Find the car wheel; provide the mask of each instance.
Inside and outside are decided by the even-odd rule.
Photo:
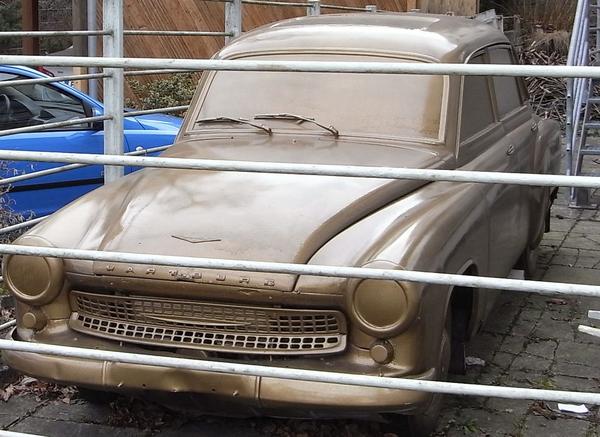
[[[405,432],[412,437],[429,437],[436,429],[443,404],[444,395],[436,393],[432,397],[430,402],[426,408],[417,414],[408,416],[396,415],[391,415],[387,417],[389,421],[390,428],[390,432],[398,433],[399,430],[401,435],[406,435]],[[442,381],[447,380],[450,365],[451,357],[452,319],[449,309],[440,347],[440,354],[438,366],[440,370],[437,376],[437,380]]]

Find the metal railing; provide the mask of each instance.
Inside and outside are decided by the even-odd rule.
[[[105,113],[102,120],[106,124],[105,155],[0,151],[0,159],[71,163],[65,166],[10,178],[14,182],[89,165],[105,165],[111,172],[105,172],[105,182],[121,177],[123,166],[155,167],[181,169],[281,173],[285,174],[364,177],[535,186],[600,187],[600,179],[592,177],[499,173],[447,170],[438,170],[234,161],[223,161],[176,158],[124,156],[122,140],[122,120],[124,116],[122,92],[125,67],[179,72],[199,70],[305,72],[317,74],[321,72],[352,73],[512,76],[547,76],[572,78],[571,97],[578,105],[580,84],[591,78],[600,78],[600,69],[576,62],[560,67],[540,66],[439,64],[346,62],[228,61],[220,60],[138,59],[123,58],[122,0],[104,0],[104,29],[94,34],[104,36],[105,58],[0,56],[0,63],[19,65],[48,65],[103,67]],[[154,355],[144,355],[5,340],[0,340],[0,349],[59,356],[183,369],[271,377],[275,378],[475,396],[491,396],[518,399],[530,399],[576,403],[600,404],[600,394],[492,386],[358,375],[335,372],[326,372]],[[105,261],[261,272],[286,273],[347,278],[388,279],[453,286],[565,295],[600,296],[600,286],[530,281],[429,272],[348,267],[214,259],[13,245],[0,245],[0,253],[5,254]],[[225,3],[225,30],[221,35],[238,36],[241,31],[241,3],[277,6],[306,7],[309,14],[318,13],[321,8],[333,7],[315,2],[282,4],[257,0],[233,0]],[[572,139],[577,114],[572,113],[570,139]],[[13,326],[15,321],[0,325],[0,331]]]

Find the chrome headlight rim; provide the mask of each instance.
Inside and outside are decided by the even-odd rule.
[[[59,295],[63,287],[64,281],[64,263],[62,259],[37,256],[13,255],[9,255],[4,258],[3,267],[4,279],[9,290],[15,297],[18,301],[33,305],[43,305],[51,302]],[[47,270],[47,277],[43,279],[45,283],[40,289],[29,293],[25,290],[20,289],[15,280],[14,275],[11,271],[11,262],[18,258],[23,258],[38,261],[42,260],[45,264],[45,270]],[[17,241],[18,245],[49,247],[54,247],[51,243],[41,237],[33,236],[24,236]]]

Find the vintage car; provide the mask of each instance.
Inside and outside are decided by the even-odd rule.
[[[14,256],[4,260],[4,279],[17,300],[17,326],[9,337],[19,341],[372,375],[433,380],[464,368],[464,343],[477,332],[493,304],[494,291],[418,283],[273,274]],[[21,237],[15,244],[52,247],[320,265],[401,269],[506,278],[517,264],[530,273],[535,262],[535,249],[547,228],[553,189],[510,185],[147,168],[82,197]],[[385,74],[214,71],[204,73],[175,145],[163,157],[535,173],[554,173],[559,171],[559,125],[532,115],[522,78]],[[437,418],[441,397],[428,393],[180,370],[6,351],[2,358],[16,370],[55,381],[109,390],[185,393],[185,398],[201,400],[193,408],[209,412],[313,417],[366,416],[405,417],[415,434],[428,434]],[[512,49],[504,35],[487,24],[450,16],[378,13],[316,16],[279,22],[245,34],[218,53],[216,59],[348,61],[498,64],[515,63]]]

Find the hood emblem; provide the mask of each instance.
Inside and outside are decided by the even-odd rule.
[[[220,239],[214,239],[202,238],[186,236],[172,235],[170,237],[190,243],[195,244],[201,243],[218,242],[223,241]]]

